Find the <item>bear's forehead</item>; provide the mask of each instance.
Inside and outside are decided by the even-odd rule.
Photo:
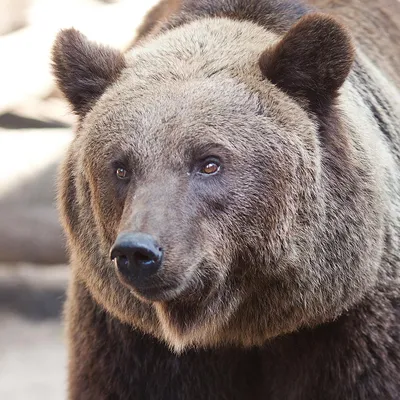
[[[158,147],[160,152],[177,147],[205,146],[211,143],[229,148],[236,147],[234,142],[247,136],[250,140],[260,128],[260,120],[269,117],[260,114],[260,99],[258,93],[252,93],[246,85],[228,78],[224,79],[211,78],[206,80],[156,84],[150,88],[142,88],[134,82],[130,85],[122,82],[104,95],[85,120],[83,127],[91,142],[97,142],[102,146],[121,141],[129,142],[142,148],[149,147],[154,153]],[[268,125],[273,126],[273,120]]]
[[[128,69],[138,79],[149,79],[162,76],[166,79],[169,77],[186,79],[198,76],[202,77],[217,73],[222,70],[234,72],[251,73],[257,68],[259,57],[263,51],[277,42],[280,37],[249,21],[236,21],[224,18],[204,18],[171,30],[146,42],[141,46],[132,49],[126,56]]]
[[[303,112],[268,82],[263,79],[258,64],[259,55],[277,40],[277,36],[250,22],[239,22],[216,18],[197,21],[166,33],[146,43],[144,47],[133,49],[127,56],[128,64],[118,80],[103,95],[86,118],[83,127],[92,143],[97,141],[99,150],[123,141],[140,147],[144,153],[148,147],[154,155],[158,150],[162,154],[168,148],[214,143],[233,149],[241,148],[243,143],[251,147],[258,136],[256,131],[263,135],[280,130],[283,125],[290,131],[289,124],[297,129],[303,120],[308,128],[309,120]]]

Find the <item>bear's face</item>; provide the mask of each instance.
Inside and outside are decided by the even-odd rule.
[[[60,200],[77,276],[85,281],[97,301],[119,318],[163,339],[177,351],[192,345],[202,346],[225,343],[258,344],[273,336],[334,317],[346,306],[360,296],[373,278],[365,271],[334,271],[326,266],[317,247],[326,239],[320,222],[325,216],[324,204],[326,193],[321,193],[321,155],[314,107],[334,97],[351,68],[352,52],[346,33],[331,19],[319,15],[305,18],[280,41],[276,36],[252,24],[221,19],[200,21],[172,31],[123,57],[110,49],[97,47],[81,62],[79,73],[85,73],[82,63],[91,63],[86,81],[66,72],[75,65],[65,51],[72,43],[61,37],[55,49],[55,66],[60,85],[80,116],[78,132],[63,169]],[[110,250],[118,235],[124,232],[143,232],[154,238],[163,251],[162,267],[153,275],[148,289],[135,287],[120,275],[110,258]],[[310,65],[298,82],[293,74],[305,66],[299,57],[289,58],[297,39],[296,28],[302,36],[321,31],[321,26],[331,30],[334,41],[340,40],[340,49],[331,48],[328,71],[323,70],[325,54],[314,72]],[[98,69],[101,79],[87,87],[88,98],[77,94]],[[315,90],[300,85],[308,80],[320,83]],[[85,40],[74,31],[68,31],[75,43]],[[357,285],[347,278],[358,276]],[[74,90],[73,80],[80,82]]]
[[[273,88],[267,84],[263,94],[255,94],[245,85],[229,78],[221,78],[163,83],[157,88],[145,81],[138,87],[128,75],[98,102],[83,124],[79,144],[82,156],[81,162],[96,206],[92,209],[103,245],[102,253],[109,268],[113,268],[109,259],[110,248],[120,232],[132,231],[150,233],[164,250],[163,266],[152,280],[163,288],[155,294],[135,292],[135,287],[130,290],[142,300],[153,300],[159,317],[176,310],[177,330],[197,329],[198,319],[228,318],[240,303],[240,292],[248,293],[259,275],[272,273],[266,265],[279,258],[289,231],[295,222],[295,216],[303,206],[299,201],[313,186],[317,173],[315,166],[317,156],[315,126],[300,108],[273,94]],[[126,171],[127,179],[119,179],[117,175],[119,167]],[[209,166],[217,169],[210,174],[203,172]],[[188,312],[177,308],[188,306]],[[169,301],[173,308],[168,310]]]

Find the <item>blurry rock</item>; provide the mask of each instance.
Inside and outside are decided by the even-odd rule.
[[[8,112],[0,115],[0,128],[11,129],[36,129],[43,128],[41,129],[50,128],[58,128],[67,127],[68,125],[62,123],[51,119],[33,118],[27,116],[21,115],[18,113]]]
[[[0,35],[3,35],[12,32],[25,26],[27,22],[27,10],[31,0],[0,0]]]
[[[29,262],[47,264],[54,264],[63,263],[67,261],[63,236],[58,217],[55,204],[55,185],[59,160],[71,137],[70,130],[37,130],[15,131],[19,133],[0,133],[0,261],[9,262]]]
[[[54,91],[43,98],[32,98],[28,99],[0,114],[0,128],[9,129],[37,129],[42,128],[46,129],[55,128],[64,128],[72,126],[75,121],[75,118],[70,109],[58,92]]]
[[[0,264],[0,315],[8,314],[17,315],[31,321],[40,321],[56,319],[60,319],[63,306],[69,273],[69,268],[65,265],[53,265],[49,268],[37,268],[37,266],[32,264],[24,264],[14,265]]]
[[[18,105],[25,102],[29,102],[33,99],[42,98],[50,93],[53,87],[53,80],[50,74],[50,67],[48,59],[49,50],[53,36],[43,39],[47,31],[28,26],[15,32],[0,37],[0,53],[5,61],[1,64],[0,85],[1,89],[0,94],[0,113],[7,112]]]
[[[62,233],[55,208],[50,204],[29,206],[28,204],[21,204],[14,206],[6,205],[0,201],[0,217],[1,221],[0,230],[0,260],[4,262],[30,262],[40,264],[49,264],[62,263],[67,261],[64,242]]]

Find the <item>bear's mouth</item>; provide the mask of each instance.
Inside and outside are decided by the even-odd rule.
[[[131,274],[127,274],[122,270],[116,268],[116,273],[120,282],[129,289],[131,293],[141,301],[149,303],[160,302],[165,302],[174,300],[180,296],[187,288],[189,279],[179,279],[169,276],[164,273],[157,274],[148,279],[142,279],[139,281],[133,278]]]
[[[141,301],[146,302],[154,303],[155,302],[165,302],[173,300],[177,298],[183,291],[182,285],[161,284],[157,285],[153,284],[139,287],[137,286],[134,287],[127,282],[124,278],[120,278],[121,282],[130,289],[130,292]]]

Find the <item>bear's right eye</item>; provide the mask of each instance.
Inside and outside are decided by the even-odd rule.
[[[211,158],[210,158],[206,160],[205,161],[199,170],[199,174],[204,175],[215,175],[219,172],[220,172],[221,167],[220,163],[217,159]]]
[[[122,167],[118,167],[116,170],[116,174],[118,178],[118,179],[125,180],[130,178],[130,174],[129,173],[126,169]]]

